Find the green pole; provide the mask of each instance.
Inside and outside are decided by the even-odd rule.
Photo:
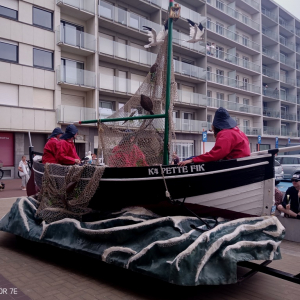
[[[168,166],[169,162],[168,140],[169,138],[169,109],[170,105],[171,87],[171,69],[173,61],[172,52],[172,37],[173,23],[173,19],[169,17],[168,24],[168,45],[167,64],[167,68],[166,89],[166,97],[165,118],[165,124],[164,145],[164,151],[163,164]],[[174,3],[174,0],[170,0],[169,3],[169,13]]]

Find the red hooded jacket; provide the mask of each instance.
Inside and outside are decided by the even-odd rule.
[[[236,127],[229,129],[224,129],[219,132],[216,137],[216,142],[214,147],[208,152],[202,155],[197,156],[192,159],[194,163],[206,162],[232,159],[250,156],[250,152],[249,141],[247,137],[238,127]]]
[[[58,149],[56,157],[59,164],[68,165],[74,165],[75,163],[75,159],[80,159],[78,155],[77,154],[76,149],[72,138],[67,140],[60,140]]]
[[[57,138],[53,137],[48,140],[44,148],[44,154],[43,152],[42,162],[43,164],[48,163],[53,163],[57,164],[56,154],[58,149],[58,146],[60,142]]]

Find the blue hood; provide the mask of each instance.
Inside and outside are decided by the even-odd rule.
[[[214,127],[222,130],[223,129],[228,129],[236,127],[237,125],[236,121],[232,118],[230,116],[228,112],[225,108],[221,107],[216,111],[215,116],[213,121],[213,125]]]
[[[61,129],[60,127],[56,127],[52,132],[50,136],[49,135],[48,139],[55,137],[60,134],[64,134],[64,133]]]
[[[78,131],[77,127],[75,125],[71,124],[72,125],[68,125],[66,129],[64,134],[59,138],[65,140],[66,140],[71,138],[75,136]]]

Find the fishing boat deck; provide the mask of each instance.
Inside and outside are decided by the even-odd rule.
[[[0,299],[40,299],[53,300],[60,299],[64,300],[71,299],[77,300],[88,299],[108,299],[112,300],[127,299],[200,299],[250,299],[286,299],[293,300],[299,299],[300,286],[271,276],[259,273],[239,284],[222,286],[209,286],[187,287],[174,286],[164,282],[126,270],[68,251],[44,245],[27,242],[21,243],[16,240],[15,236],[4,232],[0,232],[0,287],[9,289],[15,287],[18,295],[0,295]],[[300,271],[300,244],[283,240],[281,248],[283,260],[271,262],[270,267],[297,275]],[[0,197],[0,217],[7,213],[16,198],[5,199]],[[249,269],[239,268],[239,273],[244,275]]]

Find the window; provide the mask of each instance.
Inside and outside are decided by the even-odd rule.
[[[100,118],[105,118],[112,115],[113,113],[113,102],[109,101],[99,101],[99,110]]]
[[[217,95],[217,99],[224,100],[224,93],[221,93],[217,92],[216,95]]]
[[[211,18],[207,18],[207,28],[210,29],[211,27]]]
[[[207,66],[207,80],[211,80],[211,74],[212,68],[209,66]]]
[[[212,115],[207,115],[207,122],[212,123]]]
[[[216,7],[220,10],[224,11],[224,2],[223,2],[219,0],[217,0],[216,3]]]
[[[249,57],[243,56],[243,67],[245,68],[249,68]]]
[[[18,18],[18,11],[15,10],[10,8],[5,7],[0,5],[0,16],[2,16],[10,19],[17,20]]]
[[[249,37],[245,35],[244,34],[242,38],[243,42],[243,45],[248,46],[249,44]]]
[[[79,85],[83,85],[84,83],[84,75],[83,77],[84,64],[81,62],[71,60],[67,59],[61,58],[61,76],[63,80],[62,81],[72,84]],[[110,82],[106,82],[107,86]],[[110,79],[107,75],[108,80]]]
[[[173,147],[173,151],[176,152],[181,161],[185,159],[194,155],[194,143],[191,141],[184,141],[180,142],[175,142]]]
[[[219,46],[216,46],[216,56],[217,58],[224,59],[224,48]]]
[[[2,60],[12,62],[18,62],[18,44],[13,42],[7,42],[3,40],[0,39],[0,60]]]
[[[236,103],[239,103],[239,97],[236,97]]]
[[[243,98],[243,104],[248,105],[249,105],[249,101],[250,103],[249,99],[245,98]]]
[[[217,76],[217,83],[219,83],[223,84],[224,82],[224,71],[222,70],[218,70],[217,68],[216,72],[217,74],[216,78]]]
[[[84,27],[80,26],[66,22],[62,20],[61,23],[61,41],[66,44],[79,47],[84,45],[84,36],[80,34],[83,32],[83,28]]]
[[[216,24],[216,32],[220,34],[220,35],[224,35],[224,25],[218,22]]]
[[[33,7],[33,25],[40,27],[53,30],[53,13],[49,11],[43,10],[39,8]]]
[[[53,52],[51,52],[39,49],[34,48],[33,51],[33,63],[34,67],[39,67],[47,69],[53,70]]]

